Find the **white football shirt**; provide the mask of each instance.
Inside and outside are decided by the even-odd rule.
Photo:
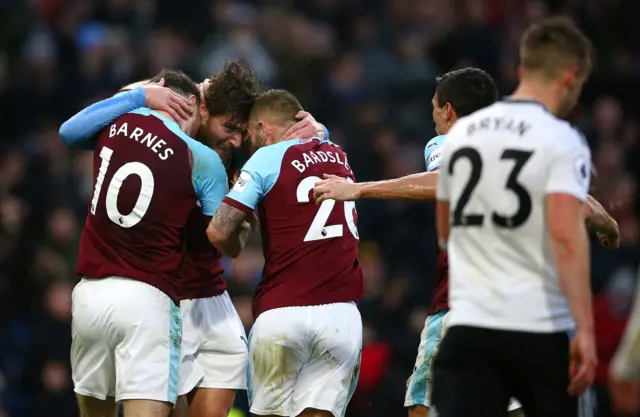
[[[437,199],[449,201],[451,229],[447,248],[449,259],[449,293],[451,312],[449,324],[532,332],[551,332],[573,329],[574,323],[558,280],[546,224],[545,195],[553,193],[569,194],[584,201],[589,187],[591,168],[590,151],[582,136],[566,122],[556,118],[539,103],[532,101],[508,100],[499,102],[459,120],[450,131],[445,142],[437,190]]]

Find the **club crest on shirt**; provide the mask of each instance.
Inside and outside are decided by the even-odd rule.
[[[243,171],[240,175],[233,188],[233,190],[240,192],[244,189],[247,183],[251,180],[252,176],[247,172]]]

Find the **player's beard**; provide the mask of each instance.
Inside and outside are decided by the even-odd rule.
[[[577,103],[582,89],[582,84],[575,83],[568,91],[567,94],[559,105],[557,112],[557,116],[563,118],[569,115]]]
[[[561,103],[559,104],[557,112],[557,116],[563,118],[567,116],[571,111],[575,105],[577,100],[576,99],[576,98],[571,95],[567,95]]]
[[[251,151],[252,153],[261,148],[262,147],[266,146],[266,137],[265,137],[263,129],[261,127],[257,127],[257,128],[252,138],[251,143],[252,148]]]

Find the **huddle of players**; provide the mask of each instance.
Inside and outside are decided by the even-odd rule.
[[[74,292],[74,342],[72,353],[75,385],[83,415],[102,415],[106,403],[123,400],[125,414],[166,415],[177,396],[201,388],[216,388],[228,394],[197,402],[199,389],[191,396],[191,413],[227,412],[235,389],[243,387],[242,377],[230,378],[246,359],[247,351],[227,340],[232,333],[243,341],[243,333],[221,281],[211,284],[222,272],[210,242],[231,255],[240,253],[255,210],[259,213],[266,264],[253,304],[256,321],[249,338],[248,390],[253,414],[264,415],[342,416],[355,386],[359,367],[362,327],[355,301],[362,296],[362,274],[357,258],[358,237],[353,199],[364,198],[434,199],[444,136],[435,137],[425,148],[426,173],[375,183],[355,183],[345,153],[326,138],[285,138],[302,106],[291,94],[281,91],[247,94],[247,113],[224,118],[222,129],[230,131],[247,121],[253,154],[226,198],[226,170],[219,155],[187,136],[206,124],[214,132],[210,117],[223,113],[210,104],[230,91],[217,87],[215,76],[200,88],[205,91],[201,114],[184,118],[172,95],[163,114],[146,108],[153,87],[139,87],[89,108],[76,116],[77,133],[64,124],[60,134],[66,142],[95,150],[95,188],[81,244],[78,273],[84,277]],[[432,365],[448,323],[448,256],[442,251],[438,256],[438,286],[424,330],[413,375],[409,380],[405,403],[411,415],[428,415]],[[446,134],[458,119],[497,101],[497,91],[491,78],[481,70],[471,68],[451,72],[438,79],[433,116],[439,134]],[[533,46],[524,38],[521,53],[545,58],[545,51],[570,47],[550,35],[578,30],[565,22],[556,20],[532,27],[527,33],[542,40]],[[586,221],[606,245],[616,246],[617,226],[596,201],[586,197]],[[574,71],[562,103],[573,105],[586,76],[582,63],[569,60],[565,70]],[[205,297],[197,290],[185,297],[180,287],[189,275],[207,278]],[[169,86],[199,104],[199,92],[189,79]],[[522,64],[538,77],[548,68],[534,60]],[[222,345],[236,361],[227,362],[211,354]],[[444,412],[454,415],[460,408],[452,407],[448,397],[440,394]],[[579,393],[589,385],[589,362],[580,374],[587,384],[574,392]],[[181,344],[179,301],[185,321]],[[185,238],[189,256],[181,256]],[[88,114],[106,108],[106,114]],[[202,232],[211,215],[206,235]],[[202,260],[191,257],[192,249]],[[510,411],[520,407],[513,401]],[[80,116],[94,116],[90,122]]]
[[[71,147],[94,150],[94,189],[80,243],[77,273],[83,278],[73,291],[71,364],[81,416],[114,416],[121,401],[125,416],[168,416],[175,404],[174,415],[227,416],[236,389],[248,389],[252,413],[262,415],[342,416],[357,381],[363,328],[355,302],[363,295],[362,274],[357,257],[358,238],[353,203],[329,202],[318,208],[310,198],[312,188],[323,172],[353,178],[345,153],[328,139],[326,129],[308,116],[297,122],[303,109],[295,97],[282,90],[261,91],[250,69],[233,62],[198,86],[181,72],[165,71],[151,80],[130,86],[115,96],[88,107],[60,126],[60,138]],[[241,252],[251,227],[255,226],[254,209],[259,213],[266,262],[262,280],[253,299],[255,321],[249,340],[227,294],[220,263],[221,251],[234,258]],[[240,146],[247,127],[253,153],[228,196],[229,151]]]
[[[572,23],[558,17],[530,27],[521,40],[521,84],[512,97],[497,103],[498,94],[491,76],[472,67],[447,73],[438,79],[433,104],[433,118],[439,135],[428,143],[424,152],[427,172],[387,181],[352,184],[330,175],[314,187],[317,201],[351,201],[363,198],[421,200],[434,200],[438,194],[438,234],[445,244],[450,232],[456,236],[447,246],[454,249],[453,290],[449,292],[449,268],[447,252],[441,251],[437,258],[437,286],[424,329],[413,374],[408,381],[405,403],[410,416],[427,416],[433,403],[442,417],[503,415],[505,408],[518,415],[522,406],[510,396],[516,397],[523,403],[526,416],[572,416],[591,411],[588,394],[576,400],[592,383],[596,362],[588,276],[588,254],[582,248],[580,224],[574,230],[572,219],[584,219],[588,228],[597,233],[604,247],[618,247],[618,225],[595,200],[586,194],[589,182],[590,153],[579,133],[553,115],[564,116],[575,104],[590,70],[591,45]],[[512,147],[536,149],[532,152],[510,151],[501,156],[515,161],[512,173],[504,175],[497,152],[509,139]],[[503,199],[499,185],[503,180],[522,205],[512,208],[513,199]],[[555,199],[562,200],[550,214],[541,207],[544,198]],[[497,155],[495,165],[486,164],[483,181],[476,169]],[[483,223],[486,207],[497,211]],[[577,329],[569,350],[567,332]],[[535,153],[525,173],[520,174],[524,164]],[[576,211],[562,209],[565,199]],[[465,190],[478,186],[475,198]],[[525,185],[538,194],[530,196]],[[505,218],[503,212],[516,214]],[[446,172],[437,172],[442,164]],[[550,184],[542,184],[548,176]]]

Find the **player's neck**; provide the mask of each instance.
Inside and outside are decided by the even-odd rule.
[[[526,80],[522,80],[519,85],[511,96],[512,99],[523,100],[531,100],[536,101],[543,105],[547,110],[553,114],[557,114],[558,109],[561,101],[558,97],[557,90],[553,84],[547,81],[535,79],[528,79]]]
[[[295,124],[293,121],[292,123],[285,125],[276,127],[274,138],[272,144],[275,144],[281,142],[285,140],[284,136],[288,129]]]
[[[176,121],[169,113],[162,111],[158,110],[157,113],[161,114],[164,117],[176,123],[180,128],[183,132],[189,136],[194,136],[194,132],[192,132],[190,128],[189,121],[184,121],[184,120],[180,122]]]

